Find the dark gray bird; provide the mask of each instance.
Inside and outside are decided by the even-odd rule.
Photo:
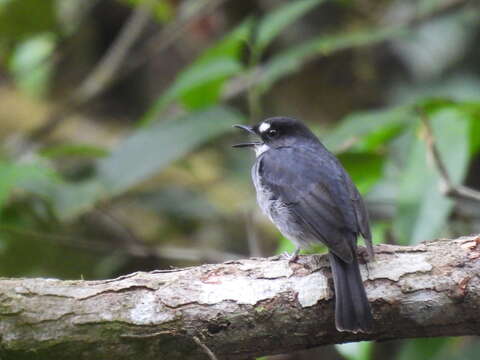
[[[300,249],[319,242],[325,244],[328,248],[335,289],[335,315],[336,327],[339,331],[362,332],[370,332],[374,326],[370,307],[362,281],[357,258],[357,238],[360,234],[365,240],[370,258],[374,258],[368,216],[364,203],[358,191],[347,173],[336,157],[327,150],[313,133],[302,123],[294,119],[285,117],[276,117],[267,119],[253,127],[242,125],[234,125],[259,137],[259,141],[238,144],[233,147],[252,147],[257,155],[252,170],[252,178],[256,191],[258,204],[262,210],[277,227],[283,235],[296,245],[296,249],[289,261],[296,261]]]

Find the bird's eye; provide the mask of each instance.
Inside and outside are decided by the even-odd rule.
[[[268,129],[267,136],[272,139],[278,136],[278,131],[274,129],[270,129],[269,131]]]

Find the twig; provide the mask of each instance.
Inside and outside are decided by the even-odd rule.
[[[195,12],[185,18],[181,18],[168,25],[158,34],[147,40],[145,46],[138,53],[135,57],[133,57],[119,75],[117,80],[123,78],[130,73],[144,64],[153,56],[165,50],[177,41],[181,37],[185,34],[191,24],[216,10],[220,5],[229,0],[210,0]]]
[[[134,247],[127,243],[124,247],[119,247],[114,244],[110,244],[106,242],[88,240],[75,236],[53,234],[40,232],[13,227],[5,225],[0,225],[0,234],[3,232],[31,238],[40,241],[45,241],[69,248],[80,249],[98,253],[108,253],[117,252],[135,258],[143,258],[150,256],[160,259],[183,261],[191,261],[200,263],[207,262],[211,262],[215,263],[232,260],[237,260],[241,258],[240,255],[208,248],[203,249],[189,248],[185,248],[170,246],[151,246],[138,244]]]
[[[127,54],[141,34],[148,22],[150,14],[150,9],[156,0],[144,0],[136,9],[122,28],[119,34],[102,59],[97,64],[93,70],[83,82],[73,96],[73,103],[83,103],[88,101],[97,95],[109,85],[125,59]]]
[[[124,60],[119,58],[112,63],[116,66],[115,71],[106,69],[104,63],[110,63],[102,58],[92,73],[96,73],[99,77],[98,83],[93,83],[90,76],[82,83],[77,91],[64,103],[52,112],[42,126],[33,131],[24,143],[17,145],[17,153],[21,154],[33,147],[36,142],[50,133],[63,122],[65,118],[94,97],[107,89],[114,83],[145,63],[151,56],[166,49],[185,33],[190,23],[212,11],[228,0],[211,0],[202,8],[185,19],[181,19],[168,26],[159,34],[149,40],[143,50],[126,64],[120,73],[119,69]],[[262,81],[263,66],[257,66],[249,74],[241,76],[232,80],[222,95],[222,100],[226,101],[242,94],[257,83]],[[413,17],[400,25],[406,28],[410,28],[421,24],[436,16],[442,15],[449,11],[455,10],[471,2],[467,0],[451,0],[440,6],[435,11],[418,17]],[[131,44],[118,38],[112,46],[112,53],[125,55],[136,39],[127,32],[122,30],[119,34],[129,38]],[[130,20],[137,26],[141,25],[143,17],[136,12],[144,12],[142,7],[139,7],[124,26],[132,26]],[[120,51],[116,45],[117,41],[127,47],[126,51]],[[141,33],[140,26],[131,33],[137,36]],[[144,7],[153,0],[145,0]],[[111,50],[107,50],[105,57],[109,56]],[[99,71],[97,68],[106,70]],[[114,47],[118,50],[113,51]]]
[[[42,125],[33,131],[19,148],[18,153],[22,154],[32,148],[36,142],[46,136],[67,119],[68,115],[75,111],[79,107],[90,101],[96,96],[108,88],[115,76],[129,51],[142,32],[148,22],[149,16],[149,9],[156,0],[146,0],[139,5],[130,17],[125,23],[119,34],[105,54],[86,78],[66,101],[51,112]]]
[[[214,353],[204,344],[200,341],[198,337],[194,336],[193,335],[193,339],[196,344],[201,347],[204,352],[206,353],[210,360],[218,360]]]
[[[234,78],[227,83],[225,89],[222,94],[222,100],[227,101],[245,93],[252,87],[261,82],[264,81],[263,75],[265,71],[265,66],[260,64],[251,69],[249,73],[240,75]],[[429,21],[437,17],[442,16],[449,12],[459,10],[463,7],[473,2],[469,0],[450,0],[436,7],[435,9],[428,13],[417,16],[413,16],[397,24],[392,24],[400,29],[407,29],[411,31]],[[305,62],[318,58],[324,54],[320,52],[307,58]],[[386,24],[376,24],[377,26],[392,27],[391,23]],[[388,41],[390,37],[381,40],[381,43]],[[329,56],[333,52],[329,52],[324,56]],[[347,48],[356,46],[352,45]],[[343,52],[346,48],[341,49]],[[357,32],[361,32],[361,30],[357,30]]]
[[[170,25],[146,42],[144,49],[139,51],[138,55],[125,64],[124,60],[129,51],[142,32],[148,21],[149,9],[156,0],[144,0],[127,21],[114,42],[92,71],[80,85],[76,91],[62,104],[51,112],[43,124],[32,132],[27,139],[23,139],[22,143],[17,144],[17,154],[21,155],[34,147],[36,143],[49,134],[66,120],[68,116],[106,90],[117,81],[123,78],[142,65],[153,55],[157,54],[170,46],[184,34],[191,23],[211,12],[227,0],[211,0],[193,14]],[[123,64],[123,71],[119,70]]]
[[[425,138],[429,154],[433,161],[434,165],[439,173],[441,182],[442,182],[441,189],[446,196],[457,199],[466,199],[480,202],[480,192],[461,185],[454,185],[451,178],[438,150],[428,116],[423,110],[417,107],[417,111],[419,114],[425,129]]]
[[[414,17],[409,20],[408,23],[409,26],[413,26],[420,25],[433,18],[445,15],[453,11],[458,10],[464,6],[474,3],[470,0],[449,0],[442,3],[438,4],[434,10],[425,14],[423,14]]]
[[[124,247],[129,249],[133,253],[138,254],[142,257],[152,256],[156,256],[151,248],[145,245],[145,242],[136,235],[132,229],[128,226],[116,218],[116,217],[106,210],[99,208],[95,208],[93,211],[93,215],[91,219],[99,223],[99,225],[103,227],[107,227],[115,233],[124,243]]]
[[[119,238],[123,239],[124,243],[124,247],[129,253],[139,257],[145,257],[150,256],[162,259],[166,259],[183,261],[206,262],[221,262],[229,260],[235,260],[241,258],[240,255],[216,250],[212,248],[186,248],[171,246],[148,246],[145,241],[138,237],[132,229],[118,219],[105,209],[96,208],[94,212],[100,215],[92,218],[101,221],[100,224],[108,227],[116,233]]]

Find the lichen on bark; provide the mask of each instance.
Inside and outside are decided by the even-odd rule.
[[[130,274],[116,279],[97,281],[64,281],[53,279],[0,279],[0,359],[131,359],[159,359],[207,359],[206,355],[199,342],[222,359],[238,359],[296,350],[319,345],[370,339],[388,339],[425,336],[474,335],[480,333],[478,314],[480,303],[480,237],[473,236],[450,240],[440,240],[412,247],[381,245],[376,247],[376,261],[360,265],[375,320],[375,331],[370,334],[339,333],[335,330],[333,310],[334,296],[328,260],[325,256],[302,256],[295,265],[279,258],[249,259],[189,268]]]

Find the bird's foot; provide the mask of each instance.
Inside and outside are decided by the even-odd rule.
[[[363,263],[367,263],[371,261],[372,259],[371,255],[369,253],[367,248],[362,246],[359,246],[357,249],[357,255],[361,260]]]
[[[288,260],[289,263],[296,263],[296,262],[298,259],[300,248],[298,248],[291,254],[287,252],[282,253],[280,257],[285,260]]]

